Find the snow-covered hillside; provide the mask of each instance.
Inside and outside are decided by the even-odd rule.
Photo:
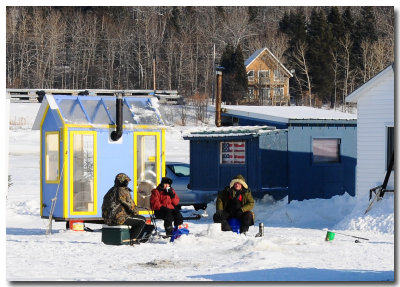
[[[164,281],[394,281],[394,194],[387,194],[367,215],[363,214],[368,204],[368,198],[359,198],[346,195],[334,197],[328,200],[316,199],[287,203],[287,198],[280,201],[273,201],[267,196],[257,201],[255,206],[256,222],[246,235],[220,231],[220,225],[212,223],[212,216],[215,211],[215,203],[211,202],[206,210],[197,212],[189,208],[183,210],[184,215],[198,213],[202,215],[200,220],[188,221],[190,234],[182,237],[171,243],[164,239],[156,239],[152,242],[135,246],[112,246],[101,243],[101,225],[85,224],[95,232],[79,232],[65,229],[65,222],[53,222],[53,234],[46,235],[48,220],[40,218],[39,157],[39,131],[30,130],[40,104],[21,104],[11,103],[10,108],[9,151],[9,172],[12,184],[6,194],[6,280],[11,281],[143,281],[147,282]],[[182,139],[181,134],[196,128],[191,117],[188,126],[175,126],[166,130],[166,160],[189,162],[189,142]],[[255,237],[260,221],[265,224],[265,237]],[[337,232],[334,241],[325,241],[326,229]],[[349,236],[357,236],[370,239],[355,243],[355,238]],[[162,220],[157,227],[162,230]],[[212,117],[208,123],[213,123]]]

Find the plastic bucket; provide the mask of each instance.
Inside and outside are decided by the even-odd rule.
[[[327,231],[326,237],[325,239],[326,241],[330,241],[334,239],[335,235],[335,233],[330,231]]]
[[[236,218],[232,218],[228,220],[228,222],[232,230],[232,232],[239,234],[240,232],[240,225],[241,227],[240,221]]]
[[[70,229],[74,231],[84,231],[84,222],[82,221],[77,221],[71,220],[69,223]]]

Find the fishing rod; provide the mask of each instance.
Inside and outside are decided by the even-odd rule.
[[[334,233],[350,237],[361,239],[365,240],[369,240],[369,239],[361,237],[350,235],[337,232],[334,232]],[[333,232],[332,230],[331,232]]]

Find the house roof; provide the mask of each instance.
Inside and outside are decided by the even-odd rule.
[[[354,114],[346,113],[334,110],[330,110],[301,106],[253,106],[231,105],[224,105],[222,108],[223,113],[227,113],[231,115],[235,115],[244,117],[253,118],[277,122],[286,123],[297,121],[314,120],[343,120],[347,121],[351,120],[354,121],[358,117]]]
[[[42,119],[48,107],[51,112],[57,111],[66,124],[97,125],[112,125],[116,123],[116,97],[104,96],[82,96],[60,95],[53,95],[47,94],[44,98],[38,112],[34,123],[32,129],[37,130],[41,128]],[[158,110],[158,101],[155,97],[137,96],[133,97],[123,97],[123,125],[131,124],[136,125],[162,125],[163,121]]]
[[[386,76],[390,73],[394,73],[394,63],[392,63],[368,81],[361,86],[346,97],[346,102],[352,102],[356,103],[360,97],[365,93],[363,92],[370,90],[371,88],[379,83],[381,83],[381,79]]]
[[[273,54],[267,47],[256,50],[248,59],[245,60],[245,66],[247,67],[257,58],[265,51],[271,55],[274,60],[280,64],[280,65],[289,76],[291,77],[294,76],[290,72]]]

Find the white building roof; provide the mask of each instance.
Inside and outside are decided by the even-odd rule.
[[[356,114],[346,113],[335,110],[330,110],[301,106],[253,106],[231,105],[224,105],[222,108],[222,112],[244,117],[256,118],[266,120],[287,123],[291,120],[356,120],[357,118]]]

